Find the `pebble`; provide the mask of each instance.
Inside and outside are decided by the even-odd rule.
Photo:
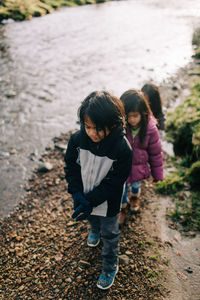
[[[51,163],[47,162],[44,163],[39,165],[38,170],[38,172],[47,172],[53,169],[53,165]]]
[[[126,255],[120,255],[119,258],[120,263],[126,265],[130,264],[129,263],[129,257]]]

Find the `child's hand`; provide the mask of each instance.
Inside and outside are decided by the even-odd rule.
[[[85,205],[83,204],[87,204],[88,201],[86,200],[82,192],[77,192],[73,194],[72,195],[74,202],[74,209],[75,211],[80,204],[81,204]]]
[[[89,202],[87,203],[89,204],[85,205],[80,204],[72,215],[72,218],[76,218],[76,221],[78,221],[86,219],[89,217],[92,211],[92,207]]]

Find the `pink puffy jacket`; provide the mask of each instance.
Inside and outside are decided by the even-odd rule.
[[[133,150],[133,154],[132,167],[131,172],[126,182],[129,183],[140,181],[149,177],[151,171],[151,174],[155,181],[163,180],[163,156],[159,134],[156,124],[156,121],[152,118],[150,118],[147,128],[146,136],[143,144],[140,143],[138,134],[133,140],[130,129],[127,127],[126,135],[128,139]]]

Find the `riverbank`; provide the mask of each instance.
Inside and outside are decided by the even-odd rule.
[[[40,160],[43,166],[35,172],[27,187],[25,200],[21,203],[11,215],[2,220],[0,233],[1,237],[0,258],[1,269],[0,298],[5,299],[104,299],[163,299],[198,300],[198,286],[193,287],[191,283],[198,279],[198,270],[199,250],[196,244],[191,242],[192,247],[187,254],[186,259],[183,247],[186,238],[181,238],[179,233],[168,227],[169,223],[165,219],[166,210],[172,205],[170,198],[160,197],[153,189],[151,180],[145,181],[142,186],[142,208],[140,214],[134,215],[130,214],[126,223],[121,229],[120,252],[120,268],[113,287],[108,291],[104,292],[99,290],[95,285],[101,270],[101,245],[96,249],[88,249],[86,242],[88,231],[87,222],[77,223],[71,219],[72,209],[71,197],[68,193],[63,170],[64,165],[63,158],[70,132],[54,139],[54,146],[47,148]],[[161,86],[163,100],[168,100],[180,102],[189,91],[193,79],[196,75],[191,76],[187,75],[196,69],[199,62],[195,61],[186,69],[181,69],[176,78],[172,78],[166,85]],[[196,268],[188,262],[192,257],[195,261]],[[183,260],[184,264],[175,265],[175,261]],[[169,157],[165,152],[164,159],[166,164]],[[47,167],[46,172],[43,167]]]
[[[121,229],[120,252],[120,268],[114,284],[110,290],[105,292],[99,291],[96,286],[96,282],[101,271],[101,245],[96,249],[88,249],[86,242],[88,230],[87,222],[77,223],[71,219],[72,209],[71,197],[68,193],[63,169],[64,165],[63,157],[70,132],[54,139],[54,145],[48,148],[40,160],[43,166],[35,172],[26,189],[26,195],[24,201],[18,205],[15,211],[0,222],[0,274],[1,278],[0,289],[0,298],[5,299],[101,299],[109,298],[114,299],[140,299],[199,300],[199,287],[197,281],[199,277],[199,235],[191,239],[182,237],[173,228],[173,224],[165,220],[166,210],[173,204],[169,197],[160,197],[153,189],[151,180],[145,181],[142,186],[142,208],[140,214],[134,215],[130,214],[126,223]],[[181,69],[175,77],[170,79],[160,87],[164,103],[167,109],[182,102],[189,93],[194,79],[200,79],[197,70],[199,62],[195,60],[187,67]],[[169,156],[165,153],[164,159],[166,165]]]
[[[101,3],[108,1],[106,0],[42,0],[44,1],[36,0],[22,0],[16,1],[9,0],[5,1],[0,1],[0,22],[7,19],[12,19],[16,21],[30,20],[32,17],[36,17],[43,16],[43,15],[51,13],[56,10],[62,7],[67,6],[69,7],[74,6],[90,4]]]

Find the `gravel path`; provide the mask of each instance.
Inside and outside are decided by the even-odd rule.
[[[0,234],[1,241],[0,260],[1,268],[0,299],[162,299],[168,292],[162,283],[163,279],[161,266],[167,263],[159,255],[158,249],[164,247],[158,237],[150,237],[142,226],[142,213],[135,215],[129,215],[127,222],[121,230],[120,249],[120,267],[114,284],[109,291],[101,291],[96,286],[96,282],[101,271],[101,244],[95,249],[88,248],[86,242],[88,231],[87,221],[77,223],[71,218],[72,210],[71,196],[67,192],[67,186],[64,176],[64,166],[62,145],[67,143],[68,134],[55,139],[55,147],[47,150],[41,159],[44,162],[49,162],[53,166],[52,170],[43,173],[36,171],[27,188],[26,200],[18,206],[16,211],[2,222]],[[142,204],[143,208],[148,206],[149,191],[153,192],[150,182],[146,181],[142,187],[143,200]]]

